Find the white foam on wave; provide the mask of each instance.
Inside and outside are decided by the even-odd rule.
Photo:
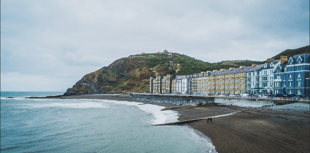
[[[26,100],[26,98],[24,97],[15,97],[13,98],[1,97],[1,100]]]
[[[100,100],[106,102],[111,102],[116,104],[120,104],[127,105],[136,106],[140,109],[144,111],[152,114],[155,118],[156,119],[152,120],[152,124],[162,124],[170,122],[174,122],[178,121],[179,114],[175,111],[170,110],[162,111],[160,111],[166,107],[162,106],[161,106],[149,104],[144,104],[140,102],[119,101],[110,100]]]
[[[183,132],[186,136],[192,140],[193,140],[198,144],[200,144],[200,152],[207,153],[205,152],[210,153],[217,153],[216,149],[215,151],[215,147],[212,143],[211,139],[207,137],[199,131],[196,130],[190,127],[186,126],[184,126],[183,131]]]
[[[160,111],[166,107],[161,106],[148,104],[143,104],[145,105],[138,105],[138,106],[140,109],[150,113],[152,113],[155,118],[155,120],[151,123],[154,124],[163,124],[169,122],[174,122],[178,121],[178,116],[179,114],[175,111],[170,110],[162,111]]]
[[[44,103],[36,104],[27,104],[30,105],[31,107],[38,108],[55,107],[66,108],[107,108],[109,107],[102,104],[103,103],[87,102],[83,102],[79,103],[46,103],[42,104]]]

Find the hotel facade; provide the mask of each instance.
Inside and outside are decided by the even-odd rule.
[[[269,59],[263,64],[248,66],[241,66],[237,68],[232,67],[228,69],[215,70],[188,75],[177,75],[173,77],[172,75],[151,77],[150,80],[150,92],[155,93],[161,93],[168,94],[166,93],[184,94],[207,95],[236,95],[240,94],[259,95],[291,94],[302,95],[309,96],[309,71],[310,67],[309,58],[309,54],[304,54],[302,55],[296,55],[288,59],[286,56],[281,56],[280,60]]]

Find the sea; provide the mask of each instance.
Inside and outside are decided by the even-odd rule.
[[[70,153],[138,153],[214,153],[216,150],[210,139],[198,131],[186,126],[155,126],[153,125],[178,121],[179,114],[175,111],[170,110],[166,111],[160,111],[165,107],[156,105],[137,103],[139,102],[105,100],[83,99],[28,99],[25,97],[34,96],[47,96],[64,94],[61,92],[1,92],[1,153],[45,152]]]

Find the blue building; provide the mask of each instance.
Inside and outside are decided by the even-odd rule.
[[[310,63],[309,59],[310,55],[308,54],[302,54],[300,55],[296,55],[292,57],[291,57],[287,60],[283,60],[283,59],[288,57],[281,56],[281,63],[277,65],[277,66],[274,73],[274,93],[277,94],[286,94],[290,95],[291,94],[298,95],[304,97],[304,96],[309,97],[309,81]],[[287,62],[282,62],[282,61],[286,61]]]

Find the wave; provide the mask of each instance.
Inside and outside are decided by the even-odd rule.
[[[84,102],[80,103],[53,103],[41,104],[43,103],[39,104],[27,104],[30,105],[31,107],[38,108],[55,107],[68,108],[109,108],[109,107],[102,104],[103,103],[87,102]]]
[[[188,126],[184,126],[183,131],[184,134],[189,138],[193,140],[197,143],[200,144],[200,150],[199,152],[207,153],[205,152],[212,153],[217,153],[216,149],[215,151],[215,147],[212,143],[211,139],[207,137],[199,131],[196,130]]]
[[[170,110],[162,111],[160,111],[166,107],[162,106],[161,106],[149,104],[144,104],[140,102],[119,101],[114,100],[99,100],[105,102],[110,102],[116,104],[128,105],[132,106],[136,106],[140,109],[144,111],[152,114],[155,118],[156,119],[152,120],[152,124],[156,125],[157,124],[162,124],[170,122],[174,122],[178,121],[179,114],[178,113],[178,112]],[[142,104],[144,105],[141,105]]]
[[[1,100],[26,100],[26,98],[24,97],[15,97],[13,98],[1,97]]]

